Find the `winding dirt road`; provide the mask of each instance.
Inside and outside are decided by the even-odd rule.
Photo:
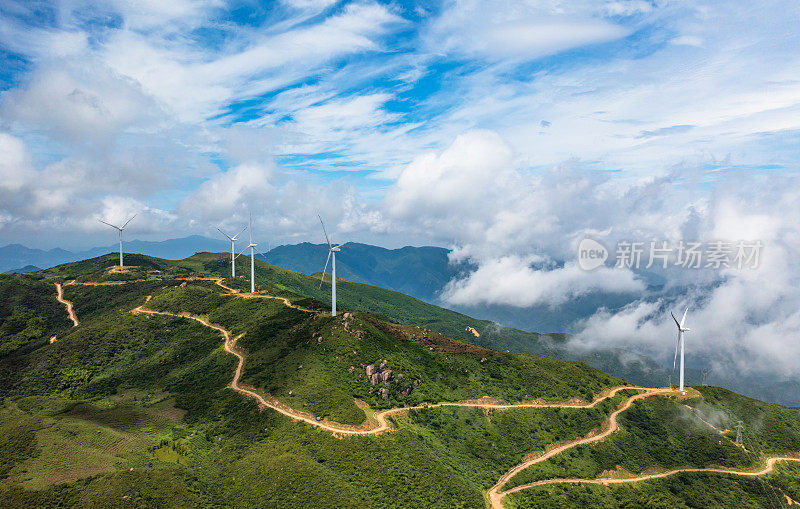
[[[519,472],[535,464],[543,462],[569,449],[582,445],[601,441],[619,429],[617,421],[618,415],[626,410],[637,400],[655,395],[673,393],[674,389],[666,388],[643,389],[644,392],[631,396],[628,400],[610,415],[602,425],[603,431],[596,434],[592,432],[585,437],[570,441],[547,451],[539,456],[526,460],[508,470],[486,494],[492,507],[496,509],[502,508],[502,500],[508,492],[500,491],[505,484]],[[620,390],[626,387],[615,388],[614,394]]]
[[[73,323],[73,327],[77,327],[79,325],[79,321],[74,311],[72,302],[63,298],[63,289],[61,283],[54,283],[57,290],[57,301],[65,305],[68,314]]]
[[[220,325],[211,323],[201,317],[186,313],[176,313],[147,309],[144,304],[132,310],[132,314],[157,314],[192,319],[221,333],[224,339],[225,350],[239,359],[230,388],[257,401],[261,407],[270,408],[295,420],[304,422],[339,435],[376,435],[393,429],[386,418],[392,415],[417,409],[450,406],[487,408],[503,410],[513,408],[590,408],[615,395],[623,389],[637,389],[630,386],[618,387],[604,391],[592,403],[559,402],[549,403],[526,403],[508,404],[469,402],[444,402],[406,407],[399,407],[378,412],[372,415],[373,422],[368,420],[360,426],[351,426],[325,420],[319,421],[311,414],[294,409],[274,399],[268,399],[248,388],[239,385],[245,358],[235,347],[238,337],[234,338],[229,331]],[[145,303],[149,302],[151,296],[147,296]]]
[[[780,456],[766,458],[763,468],[755,470],[741,470],[718,468],[685,468],[627,478],[587,479],[550,479],[518,486],[505,491],[500,491],[516,474],[531,466],[545,461],[565,451],[578,446],[602,441],[619,429],[617,419],[620,414],[630,408],[635,401],[652,396],[674,394],[678,391],[670,388],[646,388],[630,386],[621,386],[603,391],[590,403],[572,401],[548,403],[531,402],[508,404],[473,401],[463,402],[447,402],[395,408],[375,413],[360,426],[350,426],[326,420],[318,420],[311,414],[294,409],[274,399],[266,398],[249,388],[243,387],[240,383],[245,357],[236,348],[237,337],[232,337],[229,331],[220,325],[211,323],[201,317],[184,312],[179,314],[148,309],[142,305],[132,310],[133,314],[158,314],[192,319],[221,333],[224,339],[224,350],[237,357],[238,361],[233,378],[229,387],[247,397],[255,399],[261,408],[270,408],[297,421],[303,421],[315,427],[329,431],[336,436],[353,435],[377,435],[393,429],[387,420],[389,416],[416,409],[450,406],[489,408],[502,410],[513,408],[590,408],[626,389],[643,391],[630,397],[604,420],[599,430],[594,430],[583,437],[560,444],[520,463],[508,470],[486,494],[489,506],[493,509],[502,509],[504,499],[507,495],[538,486],[561,483],[606,485],[637,482],[668,477],[682,472],[731,474],[745,476],[758,476],[772,472],[777,461],[800,461],[800,458]],[[246,298],[269,298],[281,300],[286,306],[312,313],[318,312],[295,305],[286,298],[262,294],[245,294],[225,285],[222,278],[192,278],[211,280],[231,294]],[[59,300],[67,305],[72,317],[71,304],[61,300],[61,290],[59,284]],[[151,296],[147,296],[145,304],[150,301]]]
[[[757,470],[743,470],[716,468],[690,468],[676,469],[658,473],[650,474],[627,478],[587,479],[579,479],[575,478],[565,479],[550,479],[517,486],[502,493],[503,496],[530,488],[543,485],[567,483],[572,484],[595,484],[606,485],[639,482],[655,479],[663,478],[681,473],[707,473],[730,474],[741,476],[758,476],[773,472],[775,463],[779,461],[796,461],[800,462],[800,458],[784,456],[767,457],[763,467]],[[493,505],[493,507],[502,507],[502,505],[497,506]]]

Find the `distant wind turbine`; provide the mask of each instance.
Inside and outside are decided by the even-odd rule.
[[[262,256],[266,256],[262,252],[256,248],[257,244],[253,243],[252,234],[252,214],[250,214],[249,227],[249,243],[247,247],[240,253],[236,257],[240,256],[242,254],[248,249],[250,249],[251,266],[250,285],[251,286],[250,293],[255,293],[255,280],[254,259],[254,255],[257,250]]]
[[[680,362],[679,389],[683,395],[686,393],[684,386],[684,333],[691,330],[688,328],[684,327],[687,313],[689,308],[687,307],[680,322],[676,318],[671,312],[672,317],[675,322],[678,329],[678,333],[673,369],[675,369],[677,360],[678,350],[680,347]]]
[[[122,232],[125,228],[132,220],[132,219],[136,217],[136,214],[129,219],[124,223],[122,227],[117,226],[109,223],[102,220],[98,220],[102,223],[112,227],[118,230],[119,236],[119,245],[120,249],[119,254],[119,266],[123,268],[123,249]]]
[[[320,289],[324,278],[325,272],[327,268],[328,261],[332,261],[332,310],[331,312],[332,316],[336,316],[336,268],[335,253],[340,251],[340,248],[347,243],[344,243],[337,246],[332,245],[325,229],[324,223],[318,214],[329,249],[328,256],[322,274],[320,284]]]
[[[235,252],[235,240],[243,231],[247,229],[247,227],[243,228],[240,232],[233,236],[232,237],[227,234],[217,227],[217,230],[225,236],[231,241],[231,250],[230,254],[231,264],[231,277],[235,279],[235,261],[236,257]]]

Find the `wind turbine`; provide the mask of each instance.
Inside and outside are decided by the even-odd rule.
[[[122,227],[117,226],[109,223],[102,220],[98,220],[102,223],[112,227],[118,230],[119,236],[120,255],[119,256],[119,266],[123,268],[123,249],[122,236],[122,232],[127,225],[132,221],[132,219],[136,217],[136,214],[129,219],[124,223]]]
[[[253,243],[252,236],[252,214],[250,214],[249,227],[249,243],[247,247],[240,253],[236,257],[240,256],[242,254],[248,249],[250,249],[251,264],[250,287],[251,285],[250,293],[255,293],[255,280],[254,259],[254,255],[257,250],[262,256],[266,256],[262,252],[256,248],[257,244]]]
[[[235,240],[243,231],[247,229],[247,227],[243,228],[240,232],[233,236],[232,237],[227,234],[217,227],[217,230],[225,236],[231,241],[231,251],[230,255],[231,261],[231,277],[235,279],[235,257],[236,259],[235,250]]]
[[[675,322],[678,329],[678,333],[673,369],[675,369],[677,360],[678,348],[680,348],[680,376],[679,374],[680,385],[679,389],[682,394],[686,394],[684,387],[684,332],[690,331],[690,329],[685,327],[684,326],[688,309],[687,307],[680,322],[676,318],[671,312],[672,317]]]
[[[340,251],[340,248],[347,243],[344,243],[337,246],[332,246],[324,226],[324,223],[319,215],[318,215],[325,235],[326,241],[329,247],[329,253],[323,270],[319,287],[321,288],[328,262],[332,260],[332,310],[331,312],[332,316],[336,316],[336,272],[335,253]]]

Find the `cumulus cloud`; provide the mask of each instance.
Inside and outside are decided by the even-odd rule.
[[[674,325],[668,313],[689,306],[692,331],[687,338],[694,354],[714,358],[718,371],[743,370],[754,372],[774,370],[786,376],[800,376],[800,350],[795,346],[800,305],[800,271],[793,262],[794,253],[800,252],[800,239],[793,218],[800,214],[800,201],[794,192],[800,185],[797,175],[761,176],[742,172],[709,192],[705,183],[691,180],[692,169],[683,167],[668,169],[663,175],[621,182],[610,174],[591,174],[569,165],[534,172],[525,169],[496,132],[475,131],[460,136],[442,152],[422,155],[403,169],[384,202],[384,220],[396,223],[394,228],[427,229],[442,238],[455,240],[454,261],[470,261],[477,269],[450,282],[441,296],[449,305],[508,305],[517,307],[546,306],[555,308],[588,294],[610,295],[617,293],[642,296],[616,312],[603,309],[575,326],[574,348],[626,348],[666,360],[674,348]],[[651,293],[644,281],[628,270],[606,267],[585,273],[573,263],[577,242],[588,235],[611,247],[621,240],[645,242],[690,240],[759,241],[764,245],[757,269],[731,267],[719,271],[680,269],[662,271],[668,293]]]
[[[645,288],[645,284],[636,279],[630,271],[603,268],[587,273],[571,262],[560,268],[546,269],[533,267],[533,263],[541,261],[541,257],[531,256],[526,259],[518,256],[508,256],[482,262],[478,268],[463,278],[450,281],[443,291],[442,299],[452,304],[459,305],[499,304],[520,307],[529,307],[539,305],[556,307],[578,297],[594,292],[616,293],[633,292],[642,292]]]
[[[791,218],[800,212],[800,203],[794,191],[800,183],[794,176],[772,179],[744,177],[743,185],[719,190],[711,199],[705,213],[704,227],[699,232],[700,238],[728,239],[739,238],[757,239],[764,245],[758,267],[754,269],[731,267],[720,271],[713,283],[685,287],[687,294],[669,298],[644,297],[614,315],[603,309],[580,325],[575,341],[577,346],[615,345],[646,350],[664,359],[673,353],[675,330],[668,313],[689,307],[688,321],[692,331],[687,334],[687,346],[693,354],[712,358],[718,372],[772,373],[787,376],[800,376],[800,351],[795,343],[800,334],[798,310],[800,306],[800,271],[796,262],[796,254],[800,248],[800,238]]]
[[[249,162],[241,164],[201,184],[198,189],[183,201],[182,207],[196,211],[204,215],[204,217],[217,219],[231,214],[236,210],[248,205],[253,206],[265,203],[271,198],[273,191],[270,180],[274,173],[274,166]]]
[[[49,134],[59,141],[73,141],[83,143],[104,144],[128,128],[145,129],[155,123],[160,113],[153,99],[144,93],[135,81],[118,75],[99,62],[94,63],[91,71],[60,62],[58,66],[43,67],[38,69],[22,87],[13,90],[6,94],[0,112],[7,121]]]
[[[492,182],[503,179],[503,173],[508,171],[512,158],[511,150],[498,134],[490,131],[471,131],[456,137],[451,146],[438,154],[430,152],[417,157],[402,171],[386,198],[386,205],[392,214],[405,217],[418,216],[422,210],[426,218],[441,218],[457,214],[464,209],[483,210],[486,203],[497,197],[492,191],[499,187]]]

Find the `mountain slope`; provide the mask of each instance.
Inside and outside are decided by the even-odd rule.
[[[178,262],[136,255],[128,257],[134,268],[113,269],[114,254],[34,273],[0,277],[0,298],[13,304],[0,308],[0,340],[14,346],[0,357],[0,414],[0,504],[4,507],[47,507],[55,498],[63,505],[174,507],[187,506],[484,507],[486,491],[523,461],[559,442],[567,455],[605,428],[609,442],[624,430],[647,429],[647,419],[622,408],[641,398],[630,410],[657,397],[666,402],[645,407],[664,426],[675,452],[692,449],[689,437],[678,432],[685,424],[703,429],[690,440],[729,440],[700,419],[745,417],[757,440],[748,449],[763,454],[793,454],[800,439],[800,416],[798,412],[720,391],[693,392],[683,401],[670,390],[609,389],[624,382],[583,364],[493,351],[415,326],[424,322],[477,339],[461,325],[478,322],[394,292],[341,280],[345,313],[335,318],[326,313],[325,291],[314,278],[258,262],[259,295],[235,291],[248,286],[246,279],[221,279],[229,268],[224,254],[202,253]],[[655,450],[659,434],[630,432],[625,445],[632,451]],[[55,297],[54,282],[61,283],[81,322],[74,328]],[[779,464],[781,478],[765,478],[794,498],[791,466]],[[712,447],[694,452],[693,463],[705,469],[721,459]],[[241,366],[240,387],[274,406],[261,409],[252,396],[229,388]],[[707,490],[714,481],[695,473],[691,495]],[[745,505],[767,505],[763,495],[747,492],[738,500]],[[508,495],[508,504],[527,504],[528,491]],[[667,418],[686,402],[700,412]],[[622,431],[608,426],[613,412],[621,412]],[[651,455],[652,466],[669,465],[663,457]],[[528,468],[508,478],[512,487]],[[735,461],[737,448],[722,449]],[[225,347],[242,355],[242,365]],[[380,380],[368,376],[374,368]]]
[[[337,260],[337,276],[355,282],[378,286],[400,292],[430,302],[436,299],[444,286],[466,268],[450,264],[448,258],[449,249],[431,246],[417,247],[408,246],[398,249],[390,249],[352,242],[343,247],[346,256],[339,256]],[[278,246],[259,258],[271,264],[306,274],[311,274],[321,271],[327,254],[327,245],[322,244],[300,243],[302,244]]]

